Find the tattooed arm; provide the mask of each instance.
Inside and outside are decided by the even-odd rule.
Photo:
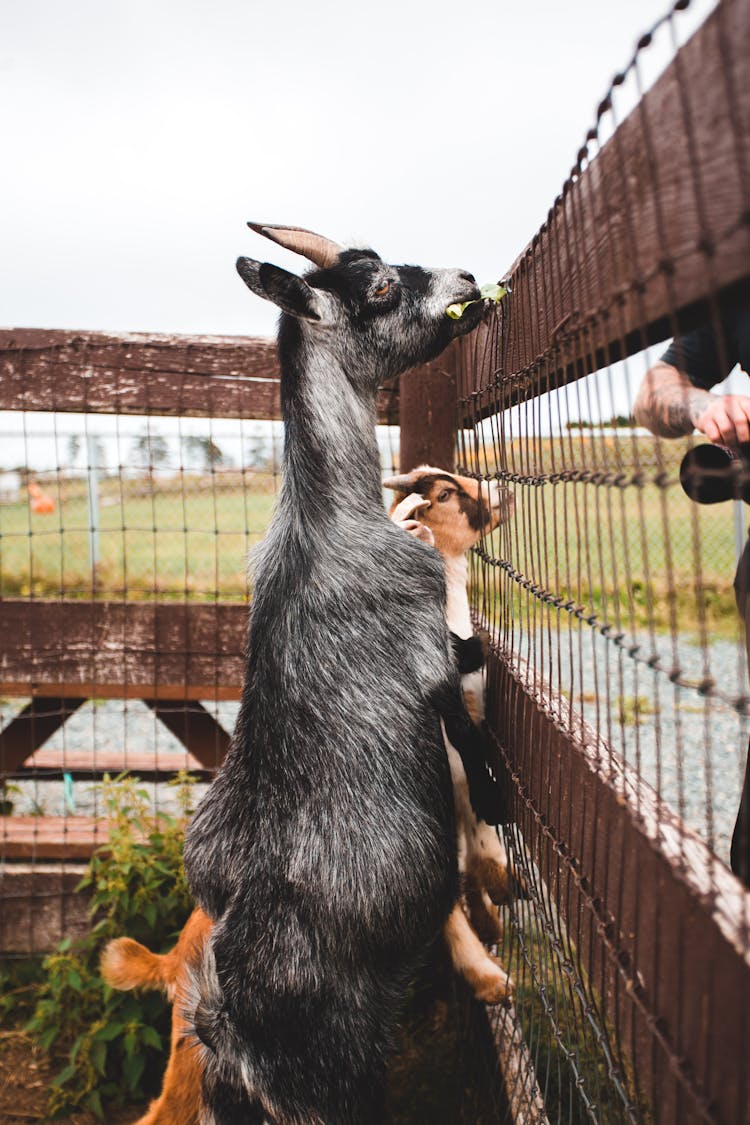
[[[671,438],[689,434],[696,428],[705,435],[711,442],[734,446],[750,442],[750,397],[739,395],[715,395],[695,385],[687,374],[668,363],[657,362],[646,374],[637,395],[633,410],[637,422],[659,436]]]
[[[634,404],[633,411],[636,421],[658,436],[672,438],[690,434],[696,426],[697,419],[710,404],[712,397],[709,391],[696,387],[687,375],[668,363],[657,362],[647,372],[640,387]]]

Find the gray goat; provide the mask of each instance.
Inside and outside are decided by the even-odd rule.
[[[249,224],[259,233],[307,257],[317,267],[302,278],[269,264],[240,257],[237,270],[250,288],[282,309],[278,339],[285,434],[284,478],[272,524],[255,558],[255,580],[243,699],[228,757],[188,829],[185,858],[191,890],[215,924],[191,1004],[193,1025],[204,1046],[206,1120],[221,1125],[269,1119],[280,1125],[370,1125],[385,1119],[385,1066],[409,980],[438,935],[457,897],[456,847],[451,782],[440,722],[462,757],[475,807],[482,818],[496,824],[500,814],[497,790],[485,767],[481,737],[467,715],[446,626],[444,568],[437,552],[393,526],[383,508],[375,427],[375,394],[380,383],[438,355],[453,338],[477,326],[483,305],[471,305],[457,322],[445,315],[447,305],[480,297],[473,276],[462,271],[386,265],[372,250],[348,249],[304,230]]]

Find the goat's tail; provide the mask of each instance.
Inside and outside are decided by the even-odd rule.
[[[177,943],[168,953],[161,955],[153,953],[140,943],[127,937],[116,939],[108,943],[103,952],[100,965],[102,975],[110,986],[119,990],[128,990],[138,987],[163,991],[173,1000],[176,989],[190,964],[199,960],[211,927],[211,922],[200,909],[195,909],[185,925]]]
[[[109,941],[102,954],[100,968],[102,976],[111,987],[120,990],[128,990],[139,987],[168,991],[173,984],[169,954],[165,955],[154,954],[141,943],[126,937]]]

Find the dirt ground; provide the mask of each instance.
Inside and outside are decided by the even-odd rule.
[[[413,997],[402,1024],[400,1048],[392,1062],[389,1076],[388,1125],[495,1125],[507,1117],[496,1086],[497,1064],[482,1024],[478,1033],[475,1017],[479,1006],[467,1007],[464,992],[457,995],[452,987],[441,987],[440,974],[433,975],[434,966]],[[15,1024],[9,1020],[0,1032],[0,1125],[28,1125],[51,1120],[46,1113],[49,1083],[65,1062],[38,1051],[21,1029],[26,1017],[19,1017]],[[105,1106],[106,1125],[132,1125],[144,1111],[146,1102],[116,1111]],[[53,1120],[61,1125],[101,1125],[101,1121],[88,1111]]]
[[[22,1125],[50,1120],[45,1111],[48,1097],[48,1084],[60,1069],[60,1065],[33,1047],[29,1039],[21,1030],[11,1028],[0,1032],[0,1125]],[[138,1119],[139,1111],[138,1106],[131,1106],[123,1111],[107,1113],[107,1125],[128,1125]],[[63,1125],[102,1125],[93,1114],[86,1112],[55,1120]]]

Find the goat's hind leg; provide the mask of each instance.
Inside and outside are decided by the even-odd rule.
[[[203,1099],[204,1111],[200,1125],[272,1125],[260,1103],[251,1099],[245,1091],[218,1081],[205,1078],[203,1086]]]

